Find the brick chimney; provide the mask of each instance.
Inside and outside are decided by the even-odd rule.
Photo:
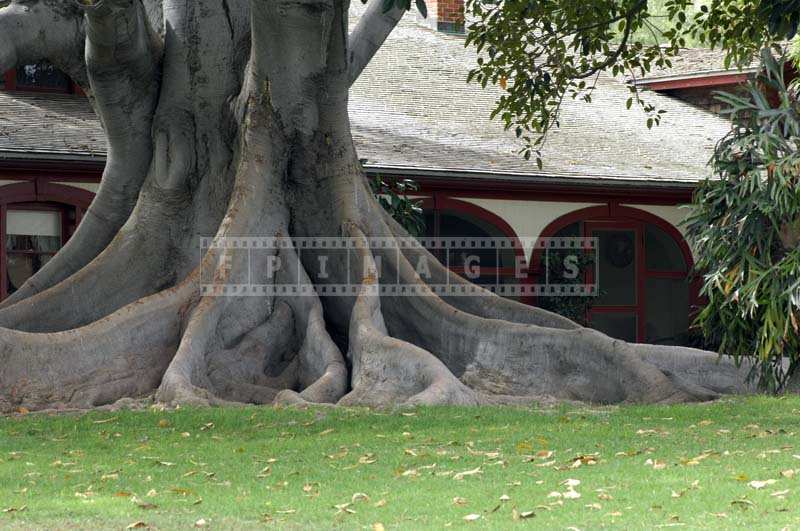
[[[426,0],[428,15],[424,22],[432,28],[445,33],[463,34],[465,29],[464,20],[464,0]]]

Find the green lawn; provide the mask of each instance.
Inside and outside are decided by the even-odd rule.
[[[800,398],[751,398],[688,406],[599,408],[567,406],[547,410],[499,408],[438,408],[386,413],[341,409],[294,410],[262,408],[129,412],[99,412],[78,416],[25,415],[0,419],[0,528],[124,528],[132,524],[168,529],[201,526],[212,528],[253,528],[268,525],[299,529],[337,527],[371,529],[482,526],[501,529],[523,526],[558,528],[748,527],[800,529]]]

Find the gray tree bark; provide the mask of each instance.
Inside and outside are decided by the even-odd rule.
[[[550,313],[484,293],[474,297],[440,297],[429,293],[410,297],[376,295],[376,257],[406,284],[426,286],[411,264],[423,256],[434,261],[433,277],[442,278],[447,271],[422,249],[407,249],[403,255],[368,249],[367,237],[402,238],[408,234],[380,208],[368,187],[353,144],[348,116],[348,89],[402,15],[396,10],[384,15],[377,0],[349,36],[346,0],[102,0],[70,4],[57,0],[13,0],[0,11],[0,70],[46,57],[86,87],[109,138],[109,156],[101,187],[85,221],[67,246],[0,309],[0,410],[96,406],[152,393],[162,402],[200,404],[299,402],[378,405],[516,403],[550,397],[608,403],[706,400],[727,393],[751,391],[746,370],[714,354],[685,348],[626,344]],[[223,248],[197,254],[200,236],[355,237],[361,288],[352,296],[211,297],[200,294],[201,271],[212,271],[218,283],[234,278],[247,266]],[[279,270],[271,281],[315,286],[313,253],[302,253],[304,268]],[[344,267],[332,262],[330,282],[346,282]],[[293,248],[274,251],[286,264],[299,258]]]

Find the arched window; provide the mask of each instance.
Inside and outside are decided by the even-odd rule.
[[[628,341],[662,344],[686,344],[689,340],[690,315],[697,304],[698,287],[690,275],[693,263],[689,248],[679,231],[662,219],[641,210],[613,205],[611,209],[604,207],[587,208],[566,215],[552,222],[542,233],[542,237],[583,236],[597,238],[598,244],[594,263],[585,272],[587,280],[596,284],[598,295],[586,302],[586,321],[588,325],[614,337]],[[533,263],[538,265],[541,259],[534,255]]]
[[[452,250],[431,249],[440,261],[456,273],[473,282],[494,290],[499,294],[517,299],[522,297],[506,293],[503,289],[502,285],[521,284],[526,280],[517,278],[516,271],[518,258],[524,262],[524,253],[516,233],[504,220],[489,211],[470,203],[440,196],[422,201],[425,217],[425,232],[422,236],[440,238],[497,238],[509,242],[509,245],[494,249],[458,249]]]
[[[73,234],[92,198],[92,193],[76,188],[48,183],[25,182],[0,187],[0,231],[3,243],[0,247],[0,300],[13,293],[29,278],[46,264]]]

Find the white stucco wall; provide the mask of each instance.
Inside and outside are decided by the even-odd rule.
[[[599,205],[595,203],[579,203],[493,199],[457,197],[459,200],[470,203],[490,211],[508,223],[512,228],[518,237],[523,238],[523,247],[524,255],[527,259],[531,258],[533,247],[533,241],[527,238],[534,239],[539,237],[546,226],[556,219],[567,213],[584,208]]]
[[[589,203],[546,201],[533,201],[458,197],[456,199],[479,206],[497,215],[507,222],[520,238],[538,238],[546,226],[561,216],[584,208],[605,205],[601,203]],[[624,204],[623,206],[639,209],[654,215],[668,222],[679,230],[683,234],[684,230],[681,224],[688,214],[688,209],[675,205],[660,205]],[[526,249],[526,256],[529,256],[530,249]]]
[[[623,206],[640,209],[657,216],[667,221],[679,230],[682,234],[686,234],[683,226],[682,228],[681,222],[689,215],[689,210],[676,205],[652,205],[630,204],[624,204]]]
[[[570,212],[588,207],[602,205],[595,203],[554,202],[542,201],[531,201],[496,199],[470,198],[458,197],[459,200],[471,203],[490,211],[505,220],[514,230],[519,237],[526,237],[535,238],[539,237],[543,229],[554,220]]]

